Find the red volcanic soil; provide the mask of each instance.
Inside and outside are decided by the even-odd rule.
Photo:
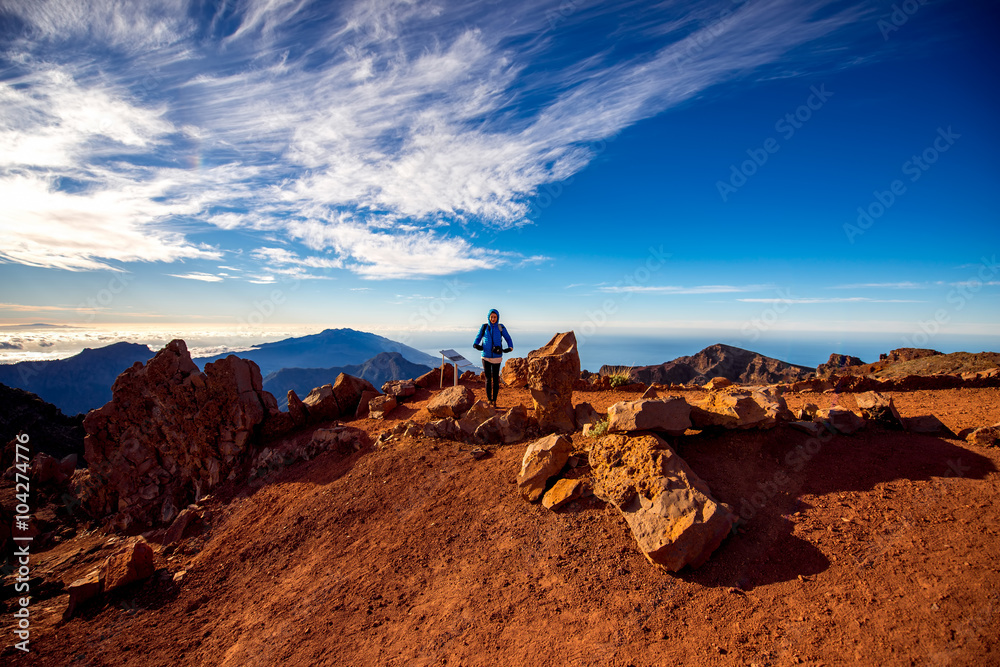
[[[819,443],[783,424],[771,430],[677,437],[671,442],[716,496],[743,516],[740,526],[700,569],[664,574],[644,559],[617,510],[590,496],[557,513],[521,500],[515,482],[526,443],[493,448],[481,461],[470,456],[471,445],[423,438],[397,438],[344,458],[331,453],[282,469],[249,486],[222,488],[205,504],[213,513],[206,532],[157,553],[158,575],[84,607],[72,620],[60,621],[69,597],[64,594],[32,603],[30,654],[14,651],[12,612],[3,611],[6,665],[530,665],[982,665],[1000,664],[1000,474],[1000,449],[980,449],[961,440],[870,428]],[[904,418],[933,413],[954,431],[1000,422],[1000,388],[891,393]],[[33,569],[68,583],[103,561],[117,537],[90,531],[33,556]],[[385,420],[353,422],[374,436],[403,419],[425,420],[428,392],[423,391]],[[787,399],[793,411],[806,402],[855,407],[850,394],[791,394]],[[600,411],[639,392],[576,392],[574,402],[588,401]],[[503,390],[500,405],[531,404],[526,391]],[[576,432],[575,447],[585,451],[589,440]],[[696,401],[698,390],[676,392]],[[585,464],[570,474],[588,475]],[[483,385],[469,384],[483,398]]]

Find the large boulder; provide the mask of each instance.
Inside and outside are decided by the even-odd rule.
[[[570,432],[574,430],[574,410],[572,404],[572,395],[574,384],[580,375],[580,362],[575,334],[571,332],[557,334],[543,347],[530,352],[527,357],[527,383],[532,397],[535,417],[543,431]]]
[[[341,415],[341,411],[331,384],[326,384],[319,387],[313,388],[307,396],[302,401],[312,421],[315,422],[332,421],[338,419]]]
[[[356,414],[361,399],[365,392],[377,392],[376,388],[367,380],[346,374],[341,372],[337,377],[332,388],[343,419],[347,419]]]
[[[448,418],[459,419],[473,404],[475,400],[474,393],[468,388],[463,385],[459,385],[446,388],[440,391],[429,400],[426,408],[430,415],[438,419]]]
[[[560,472],[567,462],[573,448],[572,442],[564,435],[552,434],[530,444],[527,448],[522,460],[522,467],[517,479],[518,486],[522,496],[530,502],[535,502],[542,497],[549,479]]]
[[[653,434],[632,435],[612,434],[600,439],[591,449],[590,453],[595,495],[615,506],[625,518],[641,551],[649,561],[666,570],[675,572],[686,566],[697,567],[704,563],[729,533],[738,518],[727,506],[714,500],[706,483],[660,438]]]
[[[74,483],[86,510],[97,519],[117,511],[115,526],[120,529],[173,521],[179,507],[183,508],[223,481],[247,459],[267,419],[279,413],[273,396],[262,389],[262,379],[256,363],[232,356],[205,365],[204,373],[198,370],[182,340],[174,340],[144,365],[138,362],[119,376],[112,387],[112,400],[99,409],[91,411],[84,420],[86,459],[89,465],[86,478]]]
[[[693,425],[690,418],[691,407],[682,397],[672,396],[662,399],[642,399],[634,401],[623,401],[610,406],[608,410],[608,432],[626,432],[642,430],[649,430],[661,432],[671,435],[681,435]]]

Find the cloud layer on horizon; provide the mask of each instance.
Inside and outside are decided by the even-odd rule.
[[[509,249],[476,245],[483,230],[504,231],[527,223],[539,187],[568,178],[590,164],[599,142],[729,80],[765,70],[772,76],[835,60],[831,40],[860,19],[861,10],[827,0],[680,0],[655,4],[586,2],[452,3],[409,0],[360,0],[334,14],[323,3],[300,0],[236,0],[205,11],[180,0],[128,4],[105,0],[16,0],[0,8],[4,22],[0,110],[0,261],[67,270],[119,269],[131,262],[217,261],[233,251],[250,263],[243,278],[267,283],[277,276],[324,277],[331,270],[347,270],[369,279],[437,276],[535,261]],[[223,278],[206,270],[170,274],[198,281]],[[580,40],[579,32],[612,25],[612,33]]]

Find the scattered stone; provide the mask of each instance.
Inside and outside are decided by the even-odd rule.
[[[369,400],[368,412],[371,419],[383,419],[396,408],[398,404],[395,396],[389,395],[379,395]]]
[[[851,434],[859,430],[865,426],[865,419],[850,410],[833,407],[818,410],[815,416],[815,421],[827,424],[833,430],[842,434]]]
[[[560,472],[565,465],[572,451],[572,443],[569,438],[563,435],[553,434],[529,444],[522,460],[522,467],[518,477],[518,484],[522,497],[531,502],[535,502],[540,499],[550,478]]]
[[[902,429],[902,421],[891,396],[872,391],[856,395],[856,401],[862,415],[866,420],[871,421],[888,428],[897,429]]]
[[[595,495],[612,504],[623,514],[641,551],[649,561],[666,570],[675,572],[686,566],[697,567],[704,563],[725,538],[738,518],[729,508],[713,499],[708,487],[670,447],[665,441],[653,434],[630,435],[614,434],[600,439],[591,450],[590,457],[593,473]]]
[[[557,334],[543,347],[530,352],[527,357],[528,378],[527,382],[534,404],[534,414],[542,431],[569,432],[574,430],[574,410],[572,404],[572,393],[575,381],[580,377],[580,363],[575,334],[571,332]]]
[[[397,400],[412,396],[416,393],[416,386],[414,382],[410,380],[395,380],[384,383],[381,389],[384,394],[388,394],[397,398]]]
[[[437,418],[449,418],[457,419],[472,406],[475,400],[473,392],[462,384],[457,386],[448,387],[440,391],[431,398],[426,408],[430,415]]]
[[[425,424],[423,431],[425,436],[427,437],[451,440],[457,440],[461,439],[463,432],[455,419],[449,417],[439,420],[432,421]]]
[[[634,401],[622,401],[611,406],[608,410],[608,432],[626,432],[642,430],[651,430],[666,433],[670,435],[682,435],[687,429],[692,427],[691,414],[691,406],[681,397],[674,396],[663,399],[641,399]]]
[[[476,447],[470,450],[470,455],[476,460],[480,460],[488,456],[490,452],[480,447]]]
[[[586,485],[585,480],[581,479],[560,479],[544,495],[542,499],[542,505],[547,508],[554,511],[583,496]]]
[[[965,437],[969,443],[984,447],[995,447],[1000,445],[1000,423],[994,425],[975,429]]]

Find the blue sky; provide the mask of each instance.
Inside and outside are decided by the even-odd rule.
[[[709,336],[750,347],[773,335],[837,338],[850,331],[887,337],[886,349],[948,335],[995,341],[1000,332],[997,180],[1000,143],[994,3],[961,1],[683,0],[656,2],[475,2],[251,0],[146,2],[7,0],[0,13],[0,325],[39,322],[84,326],[196,324],[272,328],[291,324],[390,332],[473,331],[494,306],[513,331]]]

